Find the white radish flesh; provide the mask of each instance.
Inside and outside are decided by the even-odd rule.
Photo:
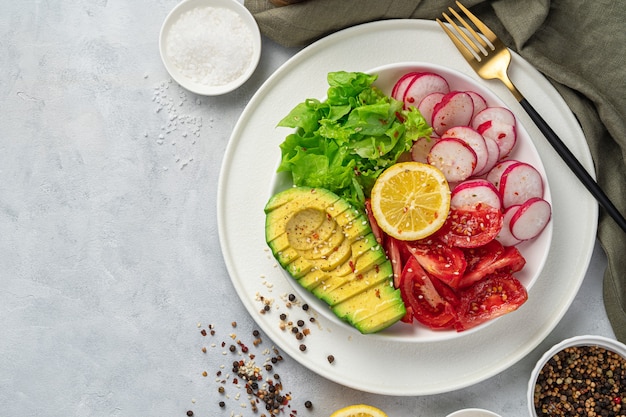
[[[428,155],[431,149],[438,139],[437,138],[419,137],[413,144],[410,152],[412,161],[424,163],[428,163]]]
[[[455,138],[447,138],[445,139],[440,139],[434,144],[429,153],[428,158],[428,163],[440,169],[446,178],[448,182],[458,182],[469,178],[474,170],[476,163],[476,155],[472,148],[464,142]]]
[[[529,240],[539,235],[547,225],[551,218],[551,206],[547,201],[537,197],[538,198],[532,198],[523,203],[512,217],[510,221],[510,226],[511,234],[516,238],[520,240]]]
[[[477,173],[483,171],[488,161],[488,148],[482,135],[470,127],[466,126],[458,126],[447,130],[443,133],[441,137],[444,138],[448,137],[460,139],[469,145],[475,152],[477,160],[473,175],[477,175]]]
[[[422,115],[428,123],[428,124],[432,126],[432,116],[434,109],[435,105],[436,105],[440,102],[444,95],[444,93],[436,92],[428,95],[422,99],[418,105],[418,109]]]
[[[471,97],[465,92],[454,91],[444,95],[442,99],[434,108],[432,118],[432,128],[440,137],[447,129],[458,126],[468,126],[471,121],[473,110],[473,102]]]
[[[543,195],[543,180],[541,175],[534,167],[527,163],[523,162],[518,162],[505,169],[501,176],[499,184],[499,189],[502,199],[504,208],[514,205],[523,203],[529,199],[537,197],[542,199]]]
[[[500,159],[500,152],[499,148],[497,144],[493,139],[489,138],[483,138],[487,147],[488,159],[482,171],[473,173],[476,176],[481,176],[491,171],[496,165]]]
[[[510,125],[500,121],[492,120],[493,121],[488,121],[478,126],[477,131],[486,138],[493,139],[498,145],[501,157],[505,157],[509,155],[516,143],[517,135],[515,125]]]
[[[521,161],[510,159],[512,160],[503,160],[496,164],[487,174],[486,179],[492,183],[499,191],[500,187],[500,183],[502,175],[507,168],[511,166],[520,162]]]
[[[452,191],[450,204],[451,208],[456,208],[466,206],[474,206],[479,203],[485,204],[500,210],[502,205],[500,195],[495,187],[488,181],[484,179],[469,179],[458,184]]]
[[[483,110],[475,114],[472,121],[472,127],[477,130],[478,126],[488,121],[496,121],[504,123],[510,125],[515,125],[516,121],[514,114],[509,110],[503,107],[488,107]]]
[[[417,107],[422,100],[428,95],[435,92],[446,94],[450,91],[448,83],[445,78],[437,74],[430,72],[422,72],[413,77],[404,94],[403,100],[405,104],[405,107],[412,106]]]
[[[392,90],[391,96],[395,99],[399,101],[403,101],[405,93],[409,85],[415,76],[419,74],[418,72],[409,72],[401,77],[395,84]]]
[[[496,238],[502,245],[507,246],[514,246],[522,242],[522,240],[518,239],[512,234],[510,226],[511,220],[516,213],[520,207],[520,205],[515,205],[508,208],[504,211],[503,218],[503,225],[501,230]]]
[[[488,107],[486,100],[479,94],[473,91],[466,91],[466,93],[470,95],[473,101],[474,109],[472,118],[473,118],[480,112]]]

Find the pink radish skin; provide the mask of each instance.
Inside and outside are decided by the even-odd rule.
[[[532,166],[524,162],[519,162],[509,166],[503,172],[499,184],[499,190],[502,197],[503,206],[506,208],[517,204],[521,204],[532,198],[543,198],[543,180],[541,174]]]
[[[516,125],[516,120],[514,114],[509,110],[503,107],[488,107],[483,110],[476,113],[472,120],[472,127],[477,130],[480,125],[488,121],[496,121],[504,123],[510,125]]]
[[[401,77],[395,84],[392,90],[391,96],[395,99],[399,101],[403,101],[405,93],[409,85],[415,76],[419,74],[418,72],[409,72]]]
[[[502,245],[507,246],[514,246],[522,242],[522,240],[516,238],[511,232],[510,226],[511,220],[521,206],[519,205],[515,205],[508,208],[504,211],[503,218],[503,225],[501,230],[496,238]]]
[[[523,203],[512,217],[510,221],[510,229],[512,236],[522,241],[532,239],[541,233],[551,219],[551,207],[549,203],[541,198],[536,197],[529,199]]]
[[[451,208],[456,208],[466,206],[474,206],[479,203],[485,204],[500,210],[502,206],[500,195],[495,187],[488,181],[484,179],[469,179],[458,184],[453,190],[451,194],[451,200],[450,204]]]
[[[460,139],[469,145],[475,152],[477,159],[476,165],[472,175],[477,175],[477,173],[483,171],[488,161],[488,148],[482,135],[470,127],[466,126],[458,126],[447,130],[443,133],[441,137],[444,138],[448,137]]]
[[[476,163],[476,155],[472,148],[464,142],[455,138],[448,138],[444,139],[439,139],[432,147],[428,155],[428,163],[440,169],[448,181],[452,183],[462,181],[468,178],[474,170]]]
[[[511,125],[498,121],[488,121],[478,126],[477,131],[486,138],[494,139],[498,145],[501,157],[505,157],[509,155],[516,143],[517,135],[515,125]]]
[[[473,91],[466,91],[466,93],[470,95],[473,101],[474,109],[472,117],[472,119],[480,112],[488,107],[486,100],[479,94]]]
[[[442,99],[434,108],[432,118],[432,128],[440,137],[447,129],[458,126],[468,126],[471,121],[473,110],[473,102],[471,97],[465,92],[454,91],[444,95]]]
[[[422,72],[413,77],[404,94],[403,100],[405,104],[405,108],[412,106],[417,107],[422,100],[428,95],[435,92],[446,94],[450,91],[448,83],[445,78],[437,74],[430,72]]]
[[[428,155],[431,149],[438,139],[434,138],[420,137],[413,144],[411,150],[411,160],[417,162],[428,163]]]
[[[428,123],[428,124],[432,126],[432,116],[434,109],[435,105],[439,103],[443,97],[444,93],[436,92],[428,95],[422,99],[418,106],[418,109],[422,115]]]
[[[493,139],[489,138],[483,138],[487,149],[488,158],[484,168],[479,172],[474,173],[475,176],[481,176],[486,174],[493,169],[500,159],[500,152],[499,148],[497,144]]]
[[[493,167],[487,174],[486,179],[490,182],[499,190],[500,188],[500,183],[502,175],[507,168],[511,166],[520,162],[516,160],[502,160]]]

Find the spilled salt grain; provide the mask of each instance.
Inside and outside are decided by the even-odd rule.
[[[252,59],[253,45],[252,35],[239,15],[228,9],[216,7],[200,7],[188,11],[182,14],[172,26],[166,41],[166,50],[172,61],[182,75],[200,84],[214,86],[221,86],[233,81],[243,74],[250,64]]]

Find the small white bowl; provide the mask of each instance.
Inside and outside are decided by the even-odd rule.
[[[447,417],[501,417],[500,415],[490,411],[482,409],[474,408],[465,409],[459,410],[448,415]]]
[[[565,340],[555,345],[540,358],[532,372],[528,385],[527,395],[528,407],[530,416],[537,417],[534,405],[534,393],[536,382],[541,371],[549,360],[555,355],[568,347],[589,346],[598,346],[619,354],[626,361],[626,346],[618,341],[601,336],[589,335],[582,336],[576,336]]]
[[[161,28],[159,39],[159,46],[161,58],[170,76],[180,85],[191,92],[208,96],[220,95],[233,91],[250,78],[258,64],[261,52],[261,35],[257,24],[251,13],[237,0],[183,0],[167,16]],[[194,14],[193,19],[198,20],[201,13],[205,18],[208,13],[213,13],[217,16],[215,22],[221,17],[233,18],[238,27],[238,32],[229,33],[219,30],[212,31],[212,26],[197,22],[197,27],[176,24],[181,18],[190,23],[190,14]],[[194,75],[191,60],[198,64],[214,65],[215,72],[211,75],[206,68]],[[174,52],[168,45],[173,47],[175,42],[184,47]],[[244,46],[242,49],[229,51],[226,48]],[[204,42],[208,49],[197,48]],[[212,57],[210,53],[210,46],[214,47]]]

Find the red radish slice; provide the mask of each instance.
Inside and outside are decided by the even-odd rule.
[[[399,101],[404,101],[404,95],[410,83],[412,82],[413,78],[419,74],[418,72],[410,72],[403,75],[395,84],[392,90],[391,96],[395,99]]]
[[[475,176],[481,176],[488,173],[493,169],[500,159],[500,152],[499,148],[497,144],[493,139],[489,138],[483,138],[485,142],[488,153],[488,158],[484,168],[479,172],[474,173]]]
[[[442,138],[450,137],[457,138],[465,142],[473,149],[476,154],[477,160],[473,175],[477,175],[477,173],[482,171],[487,163],[488,159],[488,148],[482,135],[470,127],[466,126],[458,126],[447,130],[442,134]]]
[[[549,203],[541,198],[536,197],[530,199],[523,203],[512,217],[510,221],[510,229],[513,236],[520,240],[529,240],[539,235],[547,225],[551,218],[551,207]]]
[[[484,179],[469,179],[458,184],[452,191],[450,205],[451,208],[456,208],[464,206],[474,206],[479,203],[485,204],[500,210],[502,205],[500,195],[492,183]]]
[[[435,92],[439,92],[445,94],[450,91],[448,83],[445,78],[437,74],[430,72],[423,72],[415,76],[412,80],[405,92],[403,100],[405,104],[405,107],[411,106],[418,106],[421,101],[428,95]]]
[[[476,155],[472,148],[464,142],[455,138],[447,138],[445,139],[440,139],[434,144],[429,153],[428,158],[428,163],[440,169],[446,178],[448,182],[458,182],[466,179],[473,173],[476,163]]]
[[[508,109],[503,107],[488,107],[483,110],[477,113],[473,118],[472,123],[472,127],[477,130],[480,125],[488,121],[498,121],[510,125],[515,125],[516,121],[514,114]]]
[[[434,108],[432,118],[432,128],[440,137],[447,129],[458,126],[469,126],[473,112],[473,102],[471,97],[465,92],[454,91],[444,95],[442,99]]]
[[[503,224],[502,228],[500,232],[496,238],[502,245],[507,246],[514,246],[522,242],[522,240],[516,238],[511,232],[510,225],[512,217],[516,214],[521,205],[515,205],[508,208],[504,211],[503,220]]]
[[[501,178],[504,171],[509,167],[520,162],[516,160],[503,160],[496,164],[487,174],[486,179],[493,184],[499,191]]]
[[[517,139],[517,135],[515,125],[511,125],[497,120],[490,120],[478,126],[477,131],[486,138],[494,139],[498,145],[501,157],[507,157],[515,145]]]
[[[524,203],[526,200],[537,197],[543,197],[543,180],[541,175],[534,167],[527,163],[523,162],[518,162],[507,167],[502,174],[499,184],[499,189],[502,199],[504,208],[514,205]]]
[[[425,97],[421,101],[418,105],[418,109],[429,125],[432,125],[432,116],[435,105],[440,102],[444,95],[444,93],[437,92],[429,94]]]
[[[488,107],[486,100],[479,94],[473,91],[466,91],[466,93],[470,95],[473,101],[474,107],[473,115],[472,118],[473,118],[480,112]]]
[[[411,154],[411,159],[416,162],[428,163],[428,155],[431,149],[438,139],[438,138],[419,137],[413,144],[410,152]]]

